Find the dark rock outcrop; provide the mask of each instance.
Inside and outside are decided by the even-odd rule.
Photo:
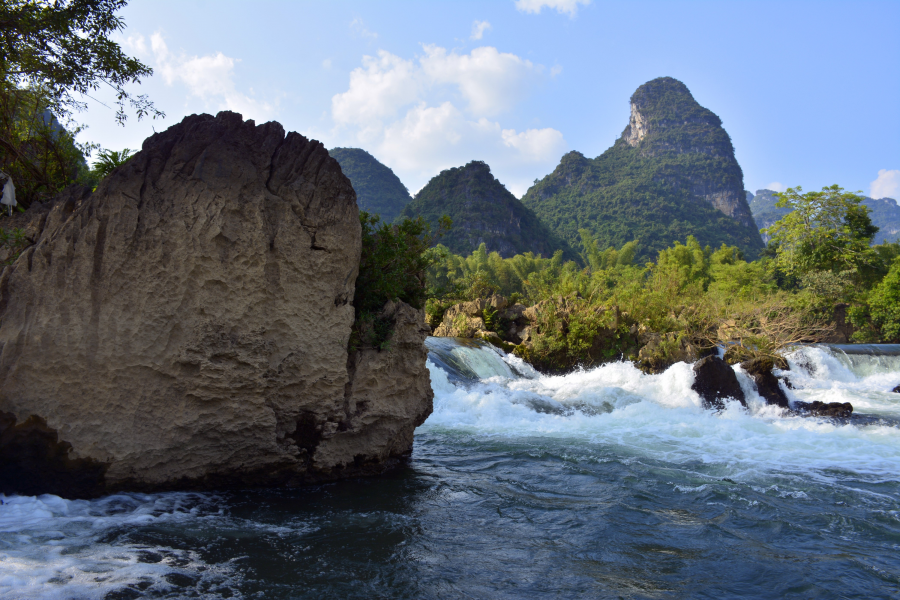
[[[824,403],[820,401],[815,401],[811,403],[799,401],[794,403],[794,409],[802,415],[836,418],[848,418],[852,415],[853,409],[852,404],[848,402],[842,403],[835,402],[829,403]]]
[[[361,239],[355,193],[337,163],[320,144],[272,123],[258,125],[225,111],[215,117],[197,114],[146,140],[141,151],[102,182],[92,195],[75,190],[49,210],[32,245],[0,278],[0,492],[51,492],[66,496],[89,496],[123,489],[150,490],[297,484],[379,471],[410,451],[412,431],[430,412],[431,398],[425,366],[423,314],[406,306],[385,307],[397,321],[395,354],[347,356]],[[16,474],[44,460],[41,478],[26,484]],[[400,367],[389,372],[381,363],[389,359]],[[50,486],[57,472],[65,483]]]
[[[763,357],[757,358],[741,363],[741,366],[753,380],[760,396],[765,399],[768,404],[790,409],[789,400],[780,386],[778,378],[771,372],[774,367],[774,361],[770,358]]]
[[[891,390],[894,393],[900,393],[900,385],[898,385]]]
[[[745,395],[732,368],[720,358],[716,356],[708,356],[697,362],[694,366],[695,380],[691,388],[698,393],[702,399],[704,408],[710,408],[720,410],[724,408],[724,399],[731,398],[737,400],[746,407]]]

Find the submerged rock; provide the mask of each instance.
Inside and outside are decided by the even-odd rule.
[[[724,398],[731,398],[739,401],[742,405],[746,406],[745,396],[742,389],[732,368],[720,358],[716,356],[708,356],[698,361],[694,366],[695,380],[691,388],[698,393],[702,399],[704,408],[711,408],[719,410],[724,408]]]
[[[771,372],[775,365],[773,359],[766,357],[760,357],[741,363],[741,366],[753,380],[760,396],[765,399],[768,404],[778,406],[782,408],[790,408],[788,398],[780,386],[778,378]]]
[[[117,490],[157,490],[302,483],[376,471],[410,451],[412,430],[430,412],[431,396],[424,355],[422,313],[407,307],[386,307],[398,323],[392,350],[373,357],[363,352],[348,365],[348,342],[354,317],[353,298],[362,241],[354,190],[321,144],[269,122],[258,126],[231,112],[216,115],[194,115],[143,142],[143,150],[105,179],[93,194],[70,194],[72,201],[54,203],[35,241],[0,277],[0,492],[51,493],[69,497],[95,495]]]
[[[802,415],[816,416],[836,418],[846,418],[850,417],[853,411],[853,407],[851,403],[847,402],[843,403],[834,402],[830,403],[824,403],[820,401],[815,401],[811,403],[799,401],[794,403],[794,408]]]

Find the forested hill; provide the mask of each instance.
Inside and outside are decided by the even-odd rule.
[[[363,149],[355,148],[332,148],[328,153],[338,161],[344,174],[349,178],[357,195],[357,202],[360,209],[381,216],[383,221],[392,222],[402,210],[412,199],[407,189],[392,170]]]
[[[562,249],[567,260],[577,258],[570,248],[555,235],[527,208],[493,176],[488,165],[480,161],[473,161],[464,166],[443,171],[432,179],[403,211],[401,215],[411,217],[422,216],[436,228],[440,216],[447,215],[453,220],[452,229],[439,241],[454,253],[468,255],[484,242],[489,251],[495,251],[505,258],[519,253],[532,252],[549,258],[558,249]]]
[[[732,144],[717,115],[697,103],[686,86],[677,80],[664,76],[640,86],[632,96],[630,122],[614,145],[597,158],[589,159],[578,152],[567,153],[554,171],[531,187],[521,201],[555,232],[574,247],[580,247],[578,230],[585,227],[597,237],[600,247],[619,247],[630,240],[639,240],[641,258],[654,258],[658,251],[693,234],[702,244],[717,247],[724,243],[741,247],[748,258],[754,258],[764,246],[746,201],[742,171],[735,158]]]
[[[879,228],[873,239],[873,244],[879,244],[883,242],[893,242],[900,241],[900,207],[894,199],[888,198],[875,199],[868,197],[863,197],[862,204],[869,208],[872,224]],[[783,216],[789,213],[789,209],[776,207],[777,198],[772,190],[764,189],[756,191],[756,196],[747,191],[749,204],[755,221],[760,229],[769,227]]]

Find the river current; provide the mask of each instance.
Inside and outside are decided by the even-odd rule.
[[[852,402],[855,414],[844,420],[790,416],[764,404],[739,366],[735,368],[748,399],[747,410],[734,401],[719,413],[701,409],[690,364],[678,363],[660,375],[645,375],[624,361],[552,378],[538,374],[517,359],[487,346],[429,337],[429,365],[435,397],[435,412],[419,429],[409,463],[383,477],[302,488],[220,493],[121,494],[90,501],[0,495],[0,599],[266,598],[900,598],[900,394],[888,391],[900,383],[899,348],[876,347],[862,353],[839,347],[804,347],[790,356],[790,400]]]

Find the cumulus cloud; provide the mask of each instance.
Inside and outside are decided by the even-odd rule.
[[[471,53],[461,55],[433,45],[424,46],[425,55],[420,61],[424,73],[431,82],[458,86],[459,91],[468,103],[468,108],[473,114],[490,116],[510,109],[527,91],[540,71],[534,64],[511,53],[501,53],[495,48],[488,46],[473,49]]]
[[[777,192],[781,192],[785,191],[786,187],[782,183],[778,182],[772,182],[768,184],[763,188]]]
[[[170,52],[164,39],[161,34],[157,33],[151,36],[151,46],[156,70],[163,78],[167,85],[184,84],[191,94],[217,110],[231,110],[241,113],[244,117],[262,120],[270,118],[274,113],[274,106],[237,91],[234,79],[234,68],[236,60],[219,52],[204,56],[175,55]]]
[[[481,40],[486,30],[488,30],[492,28],[491,24],[486,21],[480,21],[476,20],[473,23],[470,39],[475,40]]]
[[[528,13],[537,14],[545,7],[553,9],[562,14],[566,14],[572,17],[576,16],[579,5],[588,5],[591,0],[515,0],[515,6],[519,11]]]
[[[877,178],[870,183],[870,196],[873,198],[883,198],[887,197],[900,200],[900,170],[895,170],[879,169]]]
[[[552,128],[538,128],[521,131],[501,126],[496,118],[512,109],[542,77],[543,68],[513,54],[500,52],[494,47],[479,47],[466,54],[426,44],[421,55],[413,59],[405,59],[382,50],[375,56],[364,56],[361,66],[351,71],[348,89],[332,97],[332,116],[337,129],[332,134],[346,145],[356,144],[365,148],[397,172],[411,190],[417,190],[441,170],[465,164],[472,160],[486,160],[498,177],[520,196],[536,175],[542,175],[552,168],[566,148],[562,133]]]

